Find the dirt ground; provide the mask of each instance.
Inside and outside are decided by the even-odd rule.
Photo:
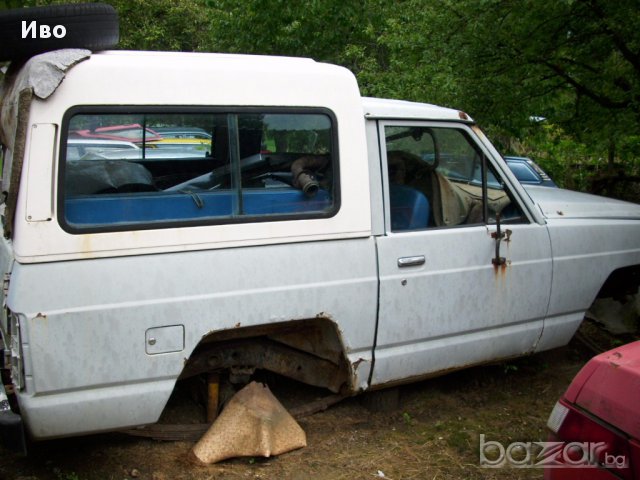
[[[366,479],[383,478],[395,480],[418,479],[542,479],[541,469],[483,468],[479,465],[479,434],[506,445],[515,441],[543,441],[547,438],[546,422],[553,405],[581,367],[594,353],[581,341],[575,339],[566,347],[496,365],[471,368],[400,388],[400,407],[390,412],[372,412],[363,406],[360,398],[349,398],[326,410],[298,421],[307,434],[307,448],[270,458],[239,458],[204,467],[190,464],[186,457],[193,442],[161,442],[117,433],[43,442],[33,445],[27,458],[0,449],[0,480],[81,480],[282,479]],[[311,398],[319,393],[281,379],[270,387],[286,407],[292,389],[297,389],[296,398]],[[603,350],[620,343],[619,339],[593,335],[593,325],[581,330]],[[174,402],[193,402],[190,397],[177,395]],[[201,408],[195,404],[186,407]]]

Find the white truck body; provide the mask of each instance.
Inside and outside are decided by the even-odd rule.
[[[14,205],[8,202],[0,262],[5,278],[1,327],[5,364],[26,430],[36,440],[156,423],[179,377],[203,372],[261,368],[348,395],[417,379],[470,365],[531,353],[567,344],[605,283],[620,270],[632,281],[640,263],[640,205],[544,187],[523,188],[473,121],[463,112],[423,104],[361,97],[353,74],[342,68],[303,59],[230,55],[144,52],[104,52],[84,55],[47,99],[33,98],[20,118],[19,91],[6,92],[2,105],[6,190],[16,194]],[[160,124],[210,120],[228,135],[230,186],[246,160],[279,153],[278,135],[299,131],[325,138],[305,125],[330,123],[330,184],[324,206],[297,214],[278,210],[242,216],[249,203],[248,189],[239,196],[240,212],[177,220],[143,207],[135,216],[113,218],[139,200],[168,202],[180,195],[204,212],[212,200],[222,201],[220,183],[196,190],[196,179],[146,192],[70,192],[71,161],[65,162],[66,145],[75,125],[119,116]],[[425,193],[429,220],[418,226],[398,216],[415,212],[396,199],[414,195],[422,173],[408,175],[409,164],[423,160],[440,178],[440,193],[454,186],[468,211],[452,222],[450,208],[436,214],[434,192]],[[244,117],[274,131],[246,158],[237,144],[248,128],[241,125]],[[392,171],[398,150],[417,143],[422,157],[404,155],[401,187]],[[474,171],[465,180],[451,173],[460,162],[454,157],[461,151],[472,152]],[[263,173],[260,195],[273,187],[286,196],[294,189]],[[20,167],[19,183],[7,185],[8,175]],[[495,238],[497,213],[501,213],[503,238]],[[107,154],[89,166],[119,162]],[[53,53],[33,58],[31,64],[45,63]],[[211,156],[221,140],[214,135]]]

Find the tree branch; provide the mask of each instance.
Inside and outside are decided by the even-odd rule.
[[[587,97],[604,107],[610,109],[620,109],[629,108],[631,104],[630,100],[620,101],[615,101],[603,95],[597,93],[575,79],[559,65],[543,60],[541,63],[550,69],[569,84],[575,88],[578,93]]]
[[[597,0],[580,0],[583,2],[593,11],[601,24],[605,33],[611,38],[614,44],[626,60],[633,66],[634,70],[640,74],[640,55],[639,55],[631,50],[621,34],[613,29],[610,25],[607,14],[602,7],[598,4]]]

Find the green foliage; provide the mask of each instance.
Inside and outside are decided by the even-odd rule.
[[[181,51],[208,51],[211,43],[211,12],[206,6],[205,0],[105,0],[114,7],[118,12],[120,20],[121,38],[119,48],[124,49]]]
[[[278,0],[105,0],[118,10],[121,23],[121,49],[204,51],[300,56],[343,65],[356,73],[363,94],[433,103],[468,111],[501,146],[504,152],[534,156],[561,184],[582,189],[588,187],[587,177],[603,169],[623,168],[626,173],[638,175],[640,152],[640,11],[636,0],[609,2],[602,0],[439,0],[431,3],[424,0],[308,0],[301,2]],[[70,0],[0,0],[0,8],[57,3]],[[544,117],[547,122],[531,122],[532,117]]]
[[[285,0],[247,0],[240,2],[233,0],[209,0],[208,4],[212,11],[213,46],[217,51],[309,57],[322,61],[341,64],[355,71],[375,72],[386,55],[375,40],[391,9],[387,2],[380,0],[349,1],[339,0],[314,0],[303,2],[292,2]]]
[[[0,0],[0,10],[7,9],[11,9],[20,8],[24,6],[25,6],[23,1],[19,0]]]
[[[465,454],[471,450],[471,439],[469,433],[461,430],[456,431],[451,431],[446,440],[448,446],[455,449],[459,454]]]
[[[58,468],[54,468],[53,470],[56,480],[80,480],[80,477],[74,472],[66,473],[62,471],[62,470]]]
[[[607,112],[617,122],[629,120],[640,111],[638,103],[640,66],[637,56],[640,40],[636,0],[600,3],[596,0],[546,2],[542,0],[527,0],[515,2],[496,0],[481,2],[470,0],[447,0],[447,5],[454,13],[449,16],[450,26],[464,33],[452,37],[450,43],[458,52],[455,56],[456,65],[463,74],[463,91],[487,119],[497,121],[510,114],[523,125],[531,115],[543,116],[573,126],[576,133],[597,134],[604,126],[595,117]],[[500,92],[500,95],[487,95],[487,92]],[[640,126],[636,117],[634,130]]]
[[[458,84],[462,107],[469,110],[484,125],[491,125],[512,138],[525,138],[524,147],[515,153],[531,155],[538,160],[559,183],[571,188],[588,189],[592,179],[605,171],[622,170],[628,175],[638,175],[637,137],[640,131],[640,17],[635,0],[612,2],[585,0],[547,2],[540,0],[509,1],[491,0],[480,2],[469,0],[448,0],[450,28],[464,33],[449,38],[456,71],[461,72]],[[542,117],[548,120],[542,124],[532,125],[531,117]]]
[[[507,374],[513,372],[517,372],[518,370],[518,366],[514,364],[510,364],[508,363],[503,365],[503,370],[505,374]]]
[[[606,161],[598,150],[587,146],[566,133],[560,126],[552,124],[544,124],[536,132],[532,132],[523,143],[524,154],[535,159],[550,176],[561,186],[574,189],[583,190],[587,189],[590,174],[595,170],[604,169]]]
[[[403,420],[406,425],[411,425],[413,421],[413,419],[411,415],[407,412],[403,412],[402,415]]]

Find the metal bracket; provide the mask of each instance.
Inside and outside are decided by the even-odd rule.
[[[491,234],[491,238],[495,239],[495,256],[492,260],[492,264],[497,267],[507,264],[505,257],[500,256],[500,245],[502,241],[506,237],[505,241],[509,242],[511,237],[512,231],[508,229],[504,232],[501,230],[500,215],[499,212],[496,216],[496,231]]]

